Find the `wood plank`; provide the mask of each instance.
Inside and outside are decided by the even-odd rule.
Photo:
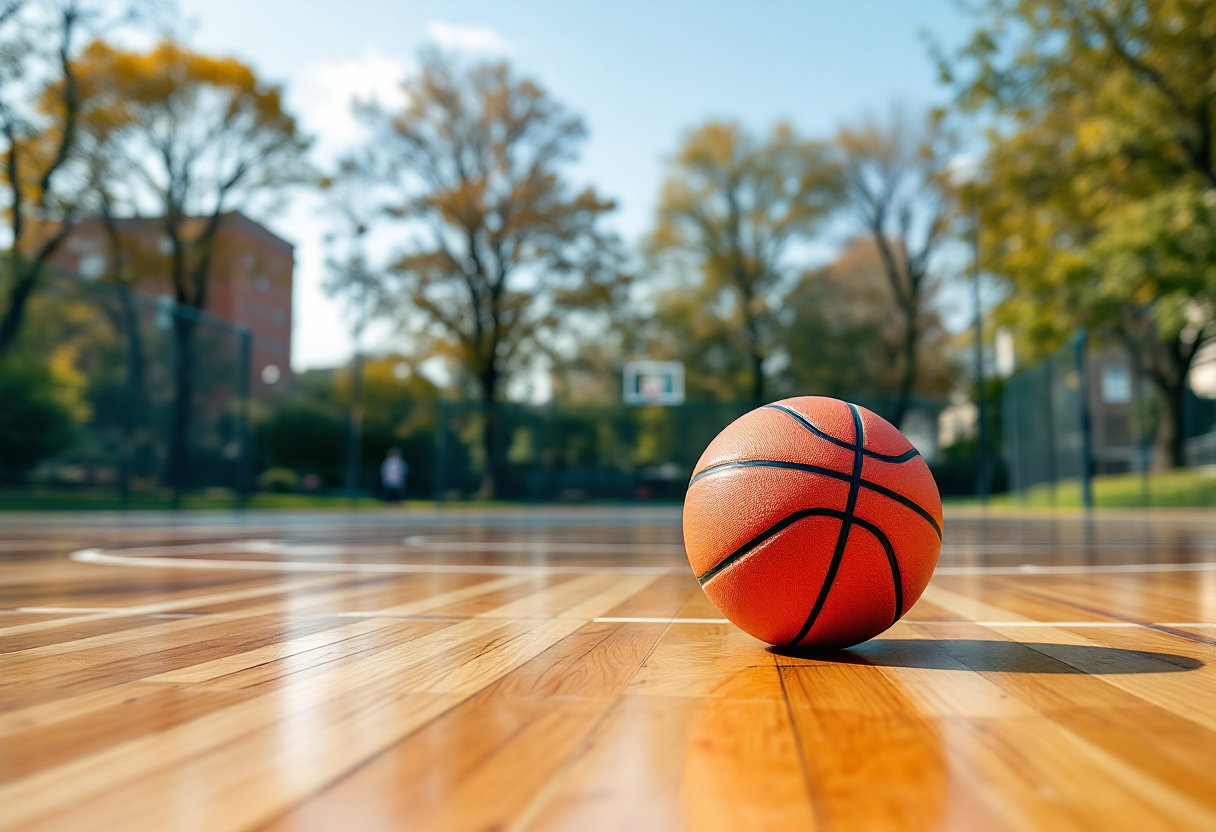
[[[774,657],[762,643],[731,625],[705,624],[684,624],[670,627],[655,650],[624,691],[627,696],[691,696],[732,699],[782,700],[781,682]]]
[[[1216,828],[1215,622],[1211,571],[939,574],[911,613],[875,641],[821,657],[771,651],[730,624],[699,623],[721,617],[689,574],[282,573],[172,568],[173,559],[337,558],[372,563],[681,564],[666,547],[679,542],[678,514],[575,509],[564,511],[256,515],[256,522],[165,515],[141,528],[0,518],[0,528],[16,532],[0,550],[0,828],[7,830],[232,830],[370,829],[503,830],[975,830],[1203,830]],[[948,518],[942,566],[1039,563],[1077,569],[1196,560],[1216,551],[1216,512],[1092,523],[1060,517]],[[132,568],[67,561],[71,548],[101,545],[165,556],[170,566]],[[398,544],[407,536],[456,545],[448,549]],[[577,549],[585,543],[611,544],[613,556]]]
[[[722,700],[681,697],[638,696],[621,699],[572,765],[508,830],[645,830],[808,830],[816,828],[784,702],[777,700]]]

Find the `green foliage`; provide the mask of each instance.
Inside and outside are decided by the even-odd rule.
[[[256,479],[256,484],[259,490],[280,493],[298,491],[301,479],[299,475],[294,469],[285,467],[273,467],[267,469],[258,475]]]
[[[1170,471],[1154,472],[1146,478],[1140,473],[1093,477],[1094,504],[1099,508],[1172,507],[1216,507],[1216,478],[1210,470],[1183,469]],[[998,495],[990,501],[990,508],[1082,508],[1081,483],[1073,479],[1051,486],[1047,484],[1037,485],[1020,494]]]
[[[345,435],[345,422],[340,410],[332,406],[305,400],[288,400],[275,403],[272,410],[255,428],[255,437],[262,466],[269,468],[291,468],[299,472],[318,474],[327,484],[334,485],[340,481],[342,452]]]
[[[1211,57],[1216,51],[1216,5],[1198,0],[994,0],[978,7],[979,25],[971,41],[953,60],[942,61],[946,78],[955,84],[961,107],[988,119],[986,180],[966,195],[980,208],[985,266],[1008,281],[1011,294],[997,316],[1017,329],[1025,356],[1045,355],[1081,324],[1119,339],[1158,387],[1171,418],[1163,420],[1159,446],[1168,462],[1178,464],[1181,455],[1183,398],[1187,372],[1198,348],[1216,333],[1212,209],[1216,184],[1216,109],[1213,105]]]
[[[19,482],[23,475],[40,462],[69,448],[76,434],[72,393],[56,380],[51,369],[32,360],[27,356],[13,355],[0,364],[0,448],[0,482]]]
[[[294,490],[301,476],[312,474],[319,476],[323,487],[334,488],[341,484],[347,437],[347,413],[351,400],[351,377],[349,367],[334,371],[312,371],[297,377],[295,388],[288,396],[267,402],[257,420],[255,431],[258,470],[267,478],[264,485],[259,475],[259,487]],[[435,385],[413,370],[402,356],[388,355],[363,361],[362,488],[373,491],[379,489],[379,466],[390,447],[400,447],[411,469],[409,482],[420,488],[433,480]],[[275,469],[288,469],[298,481],[293,485],[285,473]]]

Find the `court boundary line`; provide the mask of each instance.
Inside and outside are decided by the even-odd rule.
[[[1201,629],[1216,629],[1216,622],[1135,622],[1113,621],[1029,621],[901,620],[897,624],[921,626],[950,626],[967,625],[994,628],[1026,628],[1043,627],[1066,628],[1146,628],[1167,627]],[[586,620],[592,623],[640,623],[724,625],[733,623],[724,618],[637,617],[600,616]],[[71,607],[36,606],[32,607],[20,607],[0,612],[32,614],[114,613],[128,612],[134,608],[109,607],[75,608]],[[342,611],[333,613],[325,612],[318,615],[346,618],[432,619],[434,616],[393,614],[382,611]],[[215,614],[204,613],[199,615],[211,616]]]
[[[67,558],[78,563],[128,567],[186,569],[221,569],[289,572],[421,574],[430,573],[517,575],[578,575],[601,574],[672,575],[693,574],[686,566],[612,566],[497,564],[454,564],[228,560],[134,554],[141,551],[167,551],[177,547],[165,546],[112,550],[89,548],[73,551]],[[1072,574],[1124,574],[1216,571],[1216,562],[1188,562],[1091,565],[1046,565],[1024,564],[1016,566],[941,566],[934,571],[934,576],[1016,576],[1027,577]],[[200,544],[186,544],[180,548],[200,548]],[[224,544],[209,544],[212,551]]]
[[[549,566],[497,564],[443,564],[277,561],[236,561],[213,559],[165,557],[146,555],[119,554],[96,548],[88,548],[72,552],[68,559],[80,563],[128,567],[194,569],[230,569],[255,571],[308,572],[351,572],[413,574],[428,573],[514,575],[589,575],[593,574],[658,575],[688,574],[687,568],[682,566]]]

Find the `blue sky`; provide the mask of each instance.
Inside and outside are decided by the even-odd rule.
[[[663,159],[674,151],[682,131],[708,118],[734,118],[759,131],[784,118],[806,134],[828,137],[841,125],[898,104],[915,110],[946,100],[929,56],[925,34],[948,46],[959,43],[969,32],[969,21],[952,0],[738,0],[734,2],[534,0],[446,0],[439,2],[276,0],[180,0],[190,43],[201,50],[239,56],[268,78],[287,86],[289,104],[316,138],[315,159],[321,165],[360,135],[348,112],[352,94],[393,102],[397,82],[414,64],[418,49],[429,42],[473,55],[504,55],[586,120],[591,134],[571,175],[620,201],[612,223],[628,240],[636,240],[649,226],[662,177]],[[324,223],[313,197],[299,194],[267,223],[297,246],[296,328],[292,360],[296,369],[334,365],[348,358],[351,347],[340,304],[321,293]]]

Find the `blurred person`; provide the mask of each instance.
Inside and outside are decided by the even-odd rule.
[[[405,484],[408,471],[408,465],[402,456],[400,448],[391,447],[381,465],[381,474],[384,502],[393,503],[400,501],[404,495]]]

